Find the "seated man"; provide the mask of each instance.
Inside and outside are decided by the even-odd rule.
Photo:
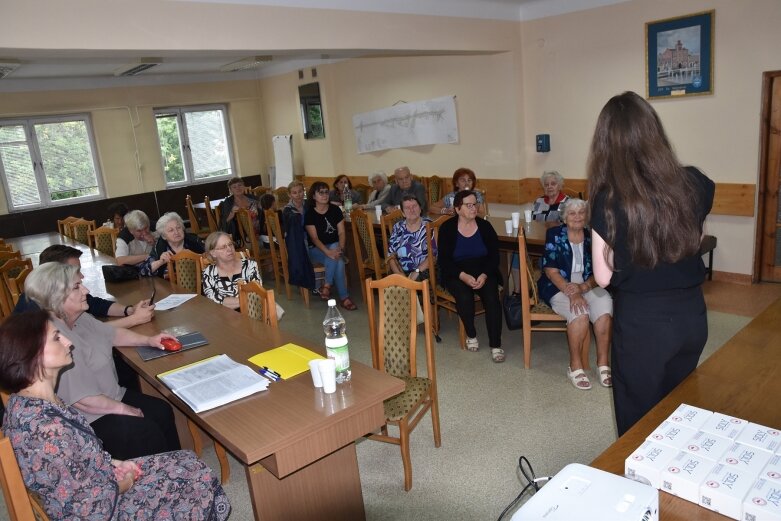
[[[381,206],[383,211],[387,213],[401,207],[401,203],[405,195],[413,195],[421,204],[422,215],[428,214],[428,199],[425,191],[425,187],[420,183],[414,180],[408,167],[399,167],[394,171],[395,183],[391,188],[388,197]]]
[[[152,319],[154,307],[149,305],[147,300],[141,301],[134,306],[130,305],[126,306],[116,302],[89,295],[87,295],[88,308],[87,312],[97,318],[112,317],[123,317],[109,322],[112,326],[128,328],[148,322]],[[65,264],[71,264],[81,268],[80,258],[82,251],[66,245],[52,245],[43,250],[39,257],[39,266],[48,262],[59,262]],[[12,313],[19,313],[38,309],[38,305],[28,299],[23,293]]]
[[[120,232],[116,241],[116,253],[115,253],[117,264],[137,265],[143,262],[147,259],[152,248],[156,240],[156,238],[150,230],[150,222],[148,216],[142,211],[138,210],[134,210],[127,213],[124,218],[125,227]]]

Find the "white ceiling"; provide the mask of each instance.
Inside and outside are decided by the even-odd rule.
[[[247,57],[246,53],[207,51],[145,51],[141,53],[130,51],[25,50],[16,49],[0,49],[0,63],[9,59],[21,62],[21,66],[0,81],[0,92],[134,85],[147,85],[265,77],[340,60],[364,56],[367,52],[357,49],[336,51],[274,51],[272,60],[253,70],[229,73],[220,71],[221,66]],[[581,10],[622,2],[628,0],[173,0],[182,2],[233,3],[295,7],[450,16],[521,21]],[[143,57],[161,58],[161,64],[132,77],[114,77],[115,70]],[[259,49],[253,55],[273,54]],[[406,51],[405,55],[425,54]],[[399,55],[388,50],[387,55]],[[378,55],[376,49],[370,54]]]

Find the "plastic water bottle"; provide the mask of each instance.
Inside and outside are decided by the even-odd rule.
[[[343,202],[346,213],[351,213],[352,204],[352,200],[351,191],[348,185],[346,185],[343,192]]]
[[[337,308],[335,299],[328,299],[328,310],[325,318],[323,322],[326,350],[328,358],[335,360],[336,370],[336,382],[341,383],[348,382],[351,378],[351,373],[348,344],[348,340],[346,334],[346,322]]]

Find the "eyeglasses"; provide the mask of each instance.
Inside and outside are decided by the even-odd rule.
[[[462,203],[462,206],[465,206],[466,208],[471,210],[476,208],[478,206],[477,203]]]
[[[235,246],[233,243],[229,243],[219,247],[215,247],[214,250],[226,251],[227,250],[235,250]]]
[[[321,189],[316,191],[316,194],[322,195],[326,195],[329,194],[330,190],[328,189]]]

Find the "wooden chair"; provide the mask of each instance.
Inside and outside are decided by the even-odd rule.
[[[361,195],[362,199],[362,204],[366,204],[370,195],[372,191],[372,187],[368,185],[364,184],[357,184],[352,188]]]
[[[57,221],[58,232],[62,235],[72,237],[70,227],[69,229],[68,224],[81,218],[70,216],[63,219]]]
[[[566,195],[571,198],[576,198],[583,199],[583,194],[582,192],[571,189],[566,188],[562,188],[562,192]]]
[[[369,276],[379,279],[385,276],[387,272],[385,261],[381,259],[377,250],[376,242],[372,223],[368,215],[360,209],[353,209],[350,215],[351,219],[353,239],[355,250],[355,256],[361,281],[363,281]],[[365,302],[367,298],[364,284],[361,283],[362,294]]]
[[[381,229],[384,252],[385,256],[389,250],[389,240],[393,227],[396,223],[405,218],[401,209],[397,209],[387,214],[383,214],[381,217]]]
[[[445,193],[443,188],[444,184],[443,179],[438,176],[434,175],[428,178],[428,196],[429,208],[433,202],[434,203],[438,202],[443,197]]]
[[[368,438],[399,445],[404,469],[404,487],[407,492],[412,488],[412,472],[409,442],[410,434],[430,409],[435,447],[441,447],[441,437],[434,349],[432,343],[431,320],[428,281],[417,282],[400,275],[394,274],[377,281],[369,280],[365,281],[367,300],[372,361],[374,368],[403,380],[407,386],[403,392],[385,401],[384,406],[386,423],[378,434],[372,434]],[[417,305],[415,300],[422,295],[424,321],[423,330],[426,365],[426,377],[417,376],[417,351],[418,331],[416,325]],[[399,437],[389,436],[388,423],[398,426]],[[375,291],[379,299],[375,305]]]
[[[520,267],[520,290],[522,309],[522,321],[524,364],[524,368],[530,368],[531,354],[531,331],[567,331],[565,318],[557,314],[546,304],[540,300],[537,287],[537,281],[539,277],[539,272],[533,268],[526,243],[524,229],[520,227],[518,233],[518,240]],[[584,370],[589,370],[589,359],[590,335],[586,335],[582,352],[582,361]],[[532,322],[540,323],[532,326]]]
[[[192,293],[202,295],[202,285],[201,254],[185,249],[170,258],[167,264],[168,273],[170,282]]]
[[[8,277],[6,281],[7,287],[9,291],[12,306],[15,307],[18,302],[21,295],[24,291],[24,283],[28,275],[31,273],[32,269],[25,266],[15,277]]]
[[[9,287],[9,280],[18,277],[25,269],[31,272],[33,268],[31,259],[10,259],[6,261],[0,267],[0,307],[4,317],[11,314],[15,305],[13,301]]]
[[[270,242],[270,248],[275,276],[275,287],[280,288],[280,277],[284,280],[287,299],[291,300],[290,280],[288,258],[288,254],[278,214],[272,210],[265,210],[265,221]],[[306,306],[309,307],[309,288],[300,287],[299,289]],[[315,268],[315,272],[324,275],[325,267],[321,265]]]
[[[15,259],[21,259],[21,252],[17,251],[0,251],[0,267],[8,260]]]
[[[439,315],[439,307],[445,308],[448,312],[453,312],[458,316],[455,299],[451,293],[446,289],[438,279],[437,267],[437,263],[429,261],[429,277],[432,289],[434,306],[434,316],[433,329],[438,342],[440,340],[439,333],[441,325]],[[434,241],[438,244],[439,230],[442,224],[454,216],[442,216],[435,221],[426,223],[426,235],[428,251],[430,252],[434,251],[433,246]],[[462,321],[458,317],[459,340],[460,346],[462,350],[466,349],[466,333]],[[478,295],[475,295],[475,317],[485,313]]]
[[[252,281],[239,284],[239,295],[240,309],[241,313],[253,319],[258,320],[274,328],[278,328],[278,321],[274,291],[265,289],[258,281]]]
[[[116,257],[116,242],[119,232],[117,229],[103,226],[88,232],[89,241],[89,245],[92,252],[96,249],[101,253],[112,257]]]
[[[85,244],[89,244],[90,241],[88,232],[96,230],[96,224],[95,220],[78,219],[71,222],[66,225],[71,231],[70,237],[79,242]]]
[[[281,208],[287,204],[290,200],[289,193],[287,187],[280,187],[272,191],[277,201],[278,207]]]
[[[241,208],[235,215],[235,217],[239,232],[244,248],[249,250],[253,259],[257,262],[259,269],[262,270],[263,266],[273,265],[273,261],[270,249],[262,248],[258,237],[255,233],[255,231],[249,211],[247,209]]]
[[[258,199],[264,194],[272,191],[271,187],[259,186],[254,188],[248,189],[248,193],[250,193],[253,195]]]
[[[14,248],[12,244],[7,244],[3,242],[4,243],[0,243],[0,252],[13,252]]]
[[[208,196],[205,196],[204,199],[205,211],[207,219],[208,227],[210,233],[212,233],[219,230],[219,220],[216,215],[215,211],[212,209],[210,200]]]
[[[475,192],[479,192],[481,195],[483,200],[483,204],[485,212],[485,217],[491,216],[490,215],[489,206],[487,196],[487,189],[475,188],[474,190]]]
[[[6,507],[11,521],[48,521],[49,518],[34,493],[30,492],[26,487],[9,438],[5,437],[0,430],[0,482],[2,486]]]
[[[195,234],[199,236],[200,238],[204,238],[208,236],[210,232],[209,227],[205,228],[200,225],[197,215],[193,206],[192,199],[190,195],[186,195],[186,208],[188,216],[190,223],[190,231]]]

